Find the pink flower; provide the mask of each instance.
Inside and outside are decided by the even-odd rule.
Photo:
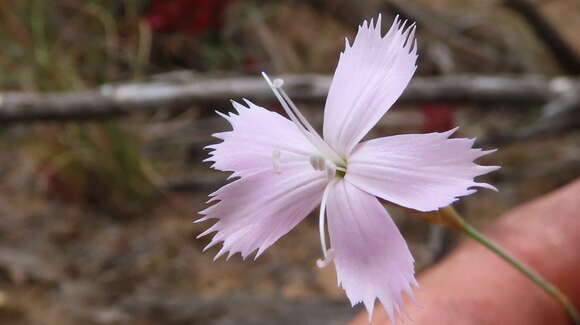
[[[316,262],[321,267],[334,262],[339,282],[353,305],[362,302],[371,315],[377,298],[391,318],[403,307],[403,293],[412,296],[412,287],[417,285],[414,275],[414,260],[403,238],[378,198],[415,210],[432,211],[451,204],[460,197],[475,193],[474,187],[496,188],[488,184],[475,182],[474,177],[493,171],[499,167],[477,165],[472,161],[490,152],[472,148],[474,139],[449,139],[455,129],[441,133],[398,135],[360,142],[363,138],[399,97],[409,82],[416,68],[417,50],[413,25],[406,27],[397,18],[385,37],[381,35],[381,16],[375,23],[362,23],[352,46],[346,40],[346,47],[340,58],[325,106],[323,137],[311,126],[282,89],[282,81],[266,79],[287,113],[290,119],[245,100],[246,106],[233,101],[237,114],[221,115],[231,123],[234,130],[213,135],[224,142],[208,146],[212,150],[208,159],[214,169],[233,172],[232,177],[239,178],[210,195],[209,202],[220,201],[199,213],[206,216],[198,220],[218,219],[216,223],[199,236],[217,232],[206,249],[223,241],[223,246],[215,258],[228,252],[228,257],[239,252],[245,258],[257,249],[256,258],[320,205],[320,236],[324,259]],[[329,247],[326,241],[325,216],[328,215]]]

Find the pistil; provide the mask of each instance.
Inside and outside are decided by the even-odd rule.
[[[320,206],[319,221],[319,229],[321,245],[323,255],[324,259],[317,259],[316,264],[320,269],[326,266],[332,262],[334,258],[334,250],[331,248],[327,249],[326,236],[325,220],[326,210],[326,205],[332,180],[326,187],[324,191]]]

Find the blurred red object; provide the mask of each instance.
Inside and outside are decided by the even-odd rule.
[[[455,127],[454,113],[455,109],[454,105],[438,104],[431,104],[427,105],[422,105],[422,112],[424,117],[423,128],[423,132],[441,132],[446,131]]]
[[[55,166],[50,162],[45,162],[38,166],[37,172],[38,176],[37,179],[43,188],[45,193],[49,196],[58,198],[66,202],[79,203],[86,201],[87,193],[86,188],[82,182],[82,179],[75,177],[74,172],[68,172]]]
[[[191,35],[196,35],[207,30],[218,29],[223,25],[223,14],[227,6],[234,0],[152,0],[149,12],[144,16],[153,30],[173,32],[182,32]]]

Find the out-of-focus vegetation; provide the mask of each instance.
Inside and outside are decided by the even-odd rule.
[[[118,80],[134,80],[144,75],[148,66],[151,44],[151,30],[141,17],[147,3],[143,1],[128,1],[120,3],[112,1],[35,1],[3,1],[0,5],[0,87],[5,90],[36,91],[66,91],[79,90]],[[109,122],[102,124],[72,124],[27,127],[26,136],[19,137],[16,143],[11,144],[13,150],[22,150],[28,159],[34,162],[37,178],[51,197],[59,197],[66,201],[87,204],[92,203],[121,215],[139,213],[156,192],[152,186],[146,171],[150,162],[139,155],[139,138],[119,122]]]
[[[150,30],[141,17],[146,1],[127,1],[123,2],[103,1],[45,1],[41,0],[23,1],[7,0],[0,3],[0,43],[2,47],[0,66],[2,72],[1,85],[3,89],[33,90],[46,91],[80,89],[115,80],[125,80],[143,74],[148,58],[149,49],[147,39],[151,39]]]
[[[7,0],[0,3],[0,88],[4,90],[35,91],[45,92],[82,90],[108,83],[137,81],[151,74],[181,69],[193,69],[199,71],[255,72],[269,65],[279,71],[327,71],[331,66],[329,56],[335,56],[334,51],[328,51],[328,42],[313,42],[308,25],[288,24],[294,8],[270,4],[264,11],[258,3],[224,1],[222,6],[206,8],[191,1],[192,5],[176,8],[192,10],[189,14],[175,16],[175,8],[166,9],[160,1],[156,7],[146,1],[46,1],[42,0],[26,1]],[[91,203],[120,215],[140,213],[159,192],[155,187],[154,158],[140,155],[141,135],[124,122],[111,121],[106,123],[92,123],[49,125],[28,127],[26,134],[12,143],[13,149],[21,151],[35,164],[39,183],[50,196],[82,204]],[[325,17],[321,24],[306,4],[296,7],[305,23],[320,23],[320,39],[333,39],[333,49],[342,42],[343,29],[335,30],[338,24]],[[279,15],[285,20],[280,26],[295,42],[298,50],[276,40],[275,34],[265,22],[276,20]],[[196,10],[208,10],[206,21],[194,22]],[[155,20],[166,19],[154,34]],[[185,28],[178,23],[172,23],[171,19],[186,21]],[[156,116],[152,120],[165,118]]]

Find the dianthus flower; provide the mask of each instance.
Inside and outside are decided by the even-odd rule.
[[[231,172],[236,179],[212,194],[209,202],[218,202],[200,213],[205,216],[197,221],[217,219],[216,223],[199,236],[216,232],[206,249],[220,243],[224,243],[216,257],[240,253],[244,259],[257,250],[256,258],[319,206],[320,236],[323,258],[316,262],[320,268],[334,262],[338,280],[353,305],[362,302],[371,315],[377,298],[391,318],[403,307],[403,293],[410,295],[417,284],[414,275],[414,260],[399,230],[378,198],[408,208],[421,211],[432,211],[451,204],[460,197],[475,193],[475,187],[495,188],[491,185],[474,181],[475,177],[493,171],[499,167],[476,165],[474,160],[490,152],[472,148],[474,139],[449,138],[456,129],[440,133],[395,135],[360,142],[400,96],[416,70],[417,46],[414,36],[415,28],[396,19],[389,31],[382,36],[380,15],[376,21],[361,24],[352,46],[347,40],[330,87],[324,111],[323,137],[312,127],[283,90],[281,79],[272,81],[263,74],[290,119],[245,100],[246,106],[233,101],[237,114],[222,115],[231,125],[233,130],[213,135],[224,142],[208,146],[213,169]],[[326,218],[330,242],[326,242]]]

